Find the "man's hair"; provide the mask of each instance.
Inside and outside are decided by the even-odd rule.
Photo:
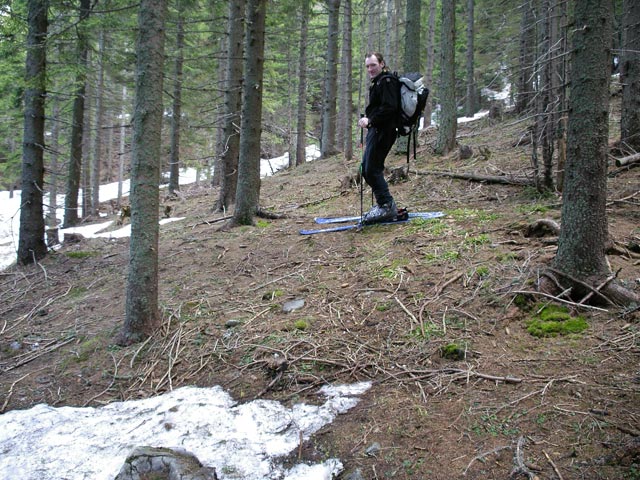
[[[384,63],[384,59],[381,53],[373,51],[374,52],[368,52],[365,56],[365,58],[369,58],[375,56],[379,63]]]

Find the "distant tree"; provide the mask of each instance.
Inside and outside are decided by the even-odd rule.
[[[125,322],[116,342],[121,345],[136,343],[153,333],[160,323],[158,307],[158,284],[159,190],[163,105],[162,101],[165,31],[167,0],[142,0],[139,7],[138,20],[138,36],[136,48],[135,102],[133,120],[132,164],[131,179],[131,236],[129,252],[129,267],[127,276]]]
[[[234,0],[229,2],[228,11],[228,22],[227,26],[228,34],[227,53],[225,73],[224,114],[223,137],[223,148],[219,165],[220,171],[218,176],[220,183],[220,191],[216,207],[216,211],[225,211],[234,203],[237,189],[238,171],[238,161],[240,145],[240,135],[239,130],[242,86],[243,64],[242,58],[243,50],[245,0]]]
[[[621,137],[622,147],[640,153],[640,2],[636,0],[624,0],[623,4],[622,49],[620,68],[622,92]]]
[[[337,92],[337,74],[339,34],[339,20],[340,0],[326,0],[328,12],[328,26],[327,30],[328,36],[325,66],[324,89],[322,119],[321,157],[325,158],[337,153],[336,142]]]
[[[97,71],[97,80],[95,98],[96,98],[95,129],[91,170],[91,215],[97,215],[100,201],[99,197],[101,169],[103,158],[102,154],[103,148],[103,129],[105,122],[105,62],[106,32],[104,26],[101,26],[98,34]]]
[[[263,79],[264,65],[265,23],[267,0],[247,0],[247,25],[245,43],[245,60],[244,65],[245,77],[243,85],[243,98],[241,122],[240,154],[238,168],[238,184],[234,214],[228,226],[241,225],[250,225],[254,223],[253,217],[257,214],[260,190],[260,153],[262,122]]]
[[[86,86],[89,45],[87,33],[86,19],[89,17],[91,5],[90,0],[80,0],[79,15],[77,30],[77,68],[75,82],[75,88],[73,105],[71,135],[71,152],[68,170],[67,185],[65,196],[65,204],[64,227],[68,228],[77,224],[80,218],[78,200],[82,167],[82,151],[84,131]]]
[[[433,75],[435,55],[435,25],[437,9],[437,0],[431,0],[429,8],[429,14],[426,52],[425,83],[429,89],[433,90]],[[430,97],[424,111],[425,127],[431,125],[432,107],[432,102]]]
[[[572,298],[582,301],[588,294],[601,303],[609,301],[619,303],[638,302],[638,296],[621,288],[608,277],[610,273],[605,254],[608,241],[608,231],[606,211],[607,185],[607,157],[612,21],[612,2],[608,0],[575,0],[575,26],[573,37],[571,91],[569,106],[567,159],[563,193],[562,224],[558,242],[558,249],[553,264],[559,274],[558,283],[564,288],[571,287]]]
[[[441,73],[438,91],[441,99],[441,110],[439,118],[439,124],[438,136],[434,150],[438,155],[445,155],[454,149],[456,145],[457,121],[457,112],[455,94],[455,0],[443,2],[442,7],[441,61],[440,65]]]
[[[120,208],[122,203],[125,164],[126,150],[125,152],[127,133],[127,129],[126,120],[128,113],[127,103],[128,99],[127,87],[122,85],[122,96],[120,118],[120,130],[118,155],[117,198],[117,207]]]
[[[552,23],[552,15],[551,0],[542,0],[540,12],[540,22],[537,62],[538,79],[537,84],[537,100],[536,105],[537,109],[536,126],[534,137],[540,139],[542,151],[543,165],[542,182],[540,183],[537,174],[535,180],[539,190],[553,190],[553,180],[554,128],[555,106],[552,100],[553,54],[551,41]],[[536,160],[538,155],[533,155]],[[538,166],[536,161],[536,171]]]
[[[420,32],[421,0],[408,0],[406,6],[406,26],[404,40],[403,70],[406,72],[419,72],[421,67],[423,56],[420,41]],[[397,139],[395,146],[396,153],[406,153],[408,145],[408,137],[402,136]]]
[[[385,48],[383,54],[384,58],[389,61],[398,57],[397,52],[397,37],[399,29],[397,19],[398,18],[394,3],[394,0],[386,0],[386,14],[387,22],[385,32]]]
[[[403,67],[406,72],[415,72],[420,71],[423,57],[420,41],[421,11],[421,0],[407,0],[406,9],[406,23],[404,47],[404,58]]]
[[[351,160],[353,155],[353,120],[352,79],[352,0],[343,0],[342,44],[340,70],[339,96],[340,114],[338,118],[338,148],[343,151],[346,160]]]
[[[60,108],[60,102],[59,98],[51,97],[52,109],[51,118],[50,141],[48,142],[49,158],[49,173],[50,171],[48,190],[49,198],[46,221],[47,227],[52,229],[56,228],[58,224],[57,219],[57,200],[59,179],[58,170],[60,120],[59,122]]]
[[[476,87],[474,69],[474,38],[475,34],[474,27],[474,0],[467,0],[467,10],[466,51],[466,96],[465,109],[467,117],[473,117],[477,111],[476,98]]]
[[[552,57],[553,70],[551,84],[552,90],[556,98],[555,133],[557,148],[556,188],[561,190],[564,182],[564,170],[566,162],[567,100],[568,44],[567,37],[568,33],[567,18],[567,2],[563,0],[553,0],[554,8],[551,43],[556,47]]]
[[[519,58],[519,67],[516,91],[516,112],[520,114],[529,109],[534,98],[533,85],[534,78],[533,71],[536,41],[535,40],[535,28],[533,0],[524,0],[521,7],[522,12],[521,17],[519,45],[520,43]]]
[[[182,109],[182,92],[185,36],[183,11],[184,9],[184,1],[177,0],[176,5],[176,50],[174,66],[173,91],[172,100],[170,145],[169,166],[169,181],[168,188],[169,194],[174,195],[180,188],[179,178],[180,156],[181,123]]]
[[[48,24],[48,0],[28,0],[28,25],[27,44],[24,107],[23,153],[22,158],[22,188],[20,225],[17,260],[21,264],[34,263],[45,256],[47,252],[44,235],[43,191],[44,179],[44,163],[43,159],[46,85],[46,44]]]
[[[297,110],[297,129],[296,152],[295,159],[296,165],[304,164],[306,160],[306,138],[305,134],[306,130],[307,80],[307,54],[308,32],[310,9],[310,0],[302,0],[300,6],[300,29],[299,52]]]

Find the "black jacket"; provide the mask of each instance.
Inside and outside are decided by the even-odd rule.
[[[370,126],[380,129],[395,129],[397,125],[399,98],[398,80],[395,76],[388,72],[382,72],[373,79],[372,78],[369,93],[369,103],[365,111],[366,116],[369,120]]]

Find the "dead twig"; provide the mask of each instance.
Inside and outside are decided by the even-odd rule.
[[[46,354],[54,351],[71,342],[75,340],[75,335],[58,343],[57,344],[55,340],[48,344],[43,348],[37,351],[31,352],[27,355],[21,360],[12,365],[5,367],[0,367],[0,371],[5,372],[9,371],[24,365]]]
[[[534,480],[539,478],[536,474],[531,471],[525,464],[523,456],[523,449],[525,442],[524,436],[520,436],[517,442],[516,449],[514,456],[514,462],[516,465],[510,474],[510,477],[513,477],[518,474],[522,474],[526,475],[530,480]]]
[[[601,297],[610,305],[615,305],[615,303],[605,295],[597,290],[593,286],[586,283],[566,273],[556,269],[549,267],[549,270],[570,280],[573,282],[582,286]]]
[[[83,405],[84,408],[93,401],[101,396],[107,392],[112,388],[115,383],[117,377],[119,361],[118,363],[113,355],[110,351],[109,353],[114,363],[114,371],[111,382],[110,382],[109,386],[99,393],[87,400]]]
[[[557,467],[553,461],[547,453],[547,452],[543,450],[543,452],[545,456],[551,465],[559,480],[563,480],[563,477]]]
[[[6,396],[2,406],[0,409],[0,414],[4,413],[8,404],[13,393],[13,390],[16,384],[31,374],[27,373],[14,382],[12,383]]]
[[[473,464],[477,461],[481,461],[482,460],[490,455],[498,453],[503,450],[513,448],[506,444],[505,446],[500,446],[486,452],[481,453],[472,459],[463,472],[463,476],[466,476],[468,471]]]
[[[608,310],[603,308],[582,304],[580,304],[573,302],[542,292],[535,291],[515,290],[510,293],[516,294],[531,295],[536,295],[541,296],[552,299],[559,302],[581,308],[589,309],[604,312],[608,312]]]
[[[603,288],[610,282],[616,278],[621,269],[621,268],[605,279],[600,285],[598,285],[595,289],[595,290],[598,294],[603,296],[600,290]],[[591,291],[591,292],[586,295],[583,299],[578,302],[579,304],[583,304],[590,298],[594,295],[594,290]]]

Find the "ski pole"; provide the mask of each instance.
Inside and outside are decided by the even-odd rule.
[[[361,128],[360,135],[360,144],[362,155],[359,172],[360,178],[360,223],[364,222],[363,221],[363,181],[364,183],[363,174],[364,148],[364,130],[365,129]],[[360,118],[364,118],[364,114],[360,113]]]

